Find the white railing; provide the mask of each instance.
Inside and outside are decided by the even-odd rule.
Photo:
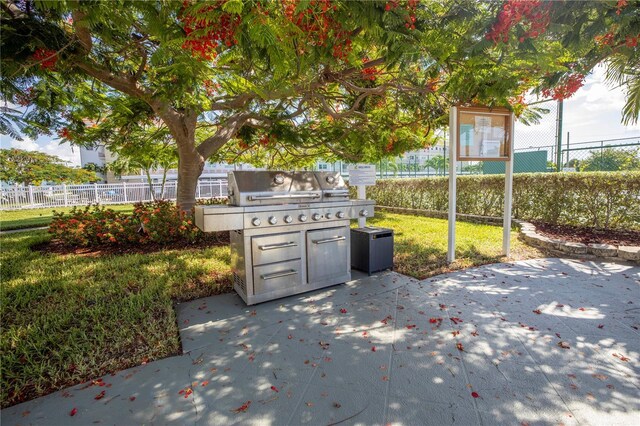
[[[139,202],[152,201],[153,197],[149,185],[145,183],[129,183],[124,182],[109,184],[58,185],[50,186],[22,186],[18,185],[0,188],[0,210],[11,210],[74,206],[82,206],[92,204],[123,204]],[[209,199],[207,198],[227,197],[227,180],[213,180],[209,181],[199,181],[196,190],[196,198]],[[173,181],[166,183],[163,196],[161,192],[161,184],[153,184],[153,190],[157,199],[162,198],[175,201],[177,190],[177,182]]]

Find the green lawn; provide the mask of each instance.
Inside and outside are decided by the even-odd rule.
[[[68,212],[73,208],[69,207],[59,207],[55,208],[33,209],[20,210],[0,211],[0,230],[4,231],[7,230],[46,226],[51,222],[54,211],[59,212]],[[121,205],[110,205],[106,207],[118,211],[129,212],[133,212],[133,204],[123,204]]]
[[[421,279],[452,270],[509,260],[501,256],[502,248],[502,227],[458,221],[456,225],[456,262],[449,266],[446,261],[447,249],[448,221],[444,219],[429,218],[425,217],[387,213],[376,210],[375,217],[367,220],[367,225],[395,229],[395,242],[394,267],[397,272]],[[545,256],[542,252],[524,243],[517,238],[517,231],[511,231],[511,260]]]
[[[104,255],[92,256],[45,254],[31,250],[30,246],[46,241],[51,237],[43,229],[0,236],[2,271],[0,351],[1,403],[3,407],[105,374],[178,353],[180,347],[173,305],[175,301],[194,299],[230,290],[229,268],[230,254],[228,246],[193,250],[162,251],[149,254]]]
[[[1,400],[3,407],[108,373],[178,353],[180,349],[179,337],[173,305],[176,301],[194,299],[230,290],[230,252],[228,246],[188,250],[166,250],[149,254],[100,255],[95,256],[46,254],[30,249],[35,245],[48,241],[50,237],[43,229],[0,236],[2,271],[0,350]],[[393,228],[395,232],[395,269],[399,272],[422,278],[453,269],[499,261],[502,231],[499,227],[458,222],[458,261],[449,267],[446,263],[447,224],[445,220],[377,212],[376,218],[368,221],[369,225]],[[517,240],[514,233],[512,243],[514,258],[540,257],[540,253]]]

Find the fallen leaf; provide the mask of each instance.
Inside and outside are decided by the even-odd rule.
[[[306,404],[305,402],[306,406],[311,407],[314,405],[312,402],[306,402]]]
[[[603,324],[599,324],[597,327],[600,329],[603,329],[604,327],[604,325]]]
[[[456,330],[457,331],[453,331],[452,334],[454,336],[456,336],[460,334],[460,331]]]
[[[542,313],[540,309],[537,309],[532,311],[537,314],[541,314]]]
[[[288,336],[288,339],[292,339],[293,337],[290,333]]]
[[[249,315],[251,316],[255,316],[257,315],[257,311],[256,310],[252,310],[254,311],[251,311]]]
[[[609,389],[615,389],[614,385],[610,384],[608,384],[605,386]]]
[[[389,380],[388,376],[383,376],[382,379],[384,381],[389,381]]]
[[[371,349],[372,352],[376,352],[376,348],[374,345]]]
[[[600,374],[592,374],[592,377],[596,378],[602,381],[608,380],[607,379],[608,377],[606,375]]]
[[[134,400],[135,402],[136,396],[131,396],[130,395],[129,400],[133,402]]]
[[[570,345],[567,342],[561,341],[557,343],[558,346],[564,349],[570,349]]]
[[[412,325],[407,325],[406,328],[408,329],[412,329],[416,328],[416,325],[414,324],[410,324]]]
[[[578,308],[579,311],[585,311],[585,308],[583,307]]]
[[[323,350],[327,350],[329,348],[330,344],[322,341],[320,341],[319,344],[321,346]]]
[[[627,357],[623,355],[615,353],[612,354],[612,355],[617,358],[624,362],[628,362],[630,359]]]
[[[210,382],[206,380],[202,382],[201,385],[203,387],[207,386],[209,383]]]
[[[70,412],[69,415],[71,416],[75,416],[77,412],[77,408],[73,408]]]
[[[471,393],[471,396],[474,398],[479,398],[479,394],[478,393],[474,391],[474,392]]]
[[[478,332],[477,331],[473,331],[472,333],[471,331],[471,335],[475,337],[476,336],[478,336]]]
[[[458,342],[457,344],[456,342],[456,348],[460,351],[464,351],[464,348],[462,344]]]
[[[457,317],[452,317],[450,318],[453,323],[457,325],[459,323],[464,321]]]
[[[334,402],[333,405],[334,408],[340,408],[341,406],[341,404],[337,402]]]
[[[340,311],[342,314],[346,314],[347,312],[348,311],[344,308],[341,308]]]
[[[446,309],[446,305],[442,304],[439,304],[440,310],[444,310]]]
[[[278,388],[275,386],[271,386],[271,390],[277,393],[278,392],[279,392]]]
[[[562,304],[557,304],[556,307],[561,308],[565,306]]]
[[[104,391],[102,391],[94,397],[95,400],[99,400],[103,398],[105,395],[106,391],[102,390]]]
[[[236,413],[236,414],[247,411],[251,403],[251,401],[248,401],[244,403],[244,404],[237,408],[232,410],[232,412]]]

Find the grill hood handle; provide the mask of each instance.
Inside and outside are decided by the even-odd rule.
[[[265,200],[278,199],[286,199],[309,198],[320,198],[320,194],[314,194],[300,194],[298,195],[294,194],[272,195],[255,195],[247,197],[249,201]]]

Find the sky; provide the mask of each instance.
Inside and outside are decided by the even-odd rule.
[[[586,78],[584,86],[580,89],[569,99],[564,101],[563,138],[564,142],[569,131],[571,144],[588,141],[619,138],[636,137],[640,139],[640,123],[626,126],[621,124],[621,113],[625,97],[624,88],[612,88],[604,82],[604,67],[598,67]],[[73,165],[80,165],[80,159],[79,148],[73,147],[67,143],[60,143],[60,139],[48,137],[41,137],[36,140],[26,138],[22,141],[15,140],[5,135],[0,135],[0,147],[5,148],[15,148],[33,151],[34,150],[57,156]],[[555,115],[553,112],[541,120],[542,124],[533,126],[516,125],[515,134],[515,142],[516,148],[550,145],[555,144]]]

